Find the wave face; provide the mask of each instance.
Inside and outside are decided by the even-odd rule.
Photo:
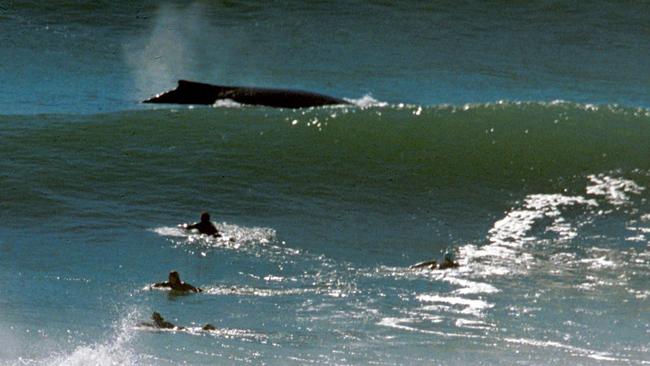
[[[142,111],[88,116],[59,115],[0,117],[3,128],[3,168],[12,174],[6,178],[8,190],[18,192],[3,203],[13,210],[37,209],[47,202],[65,210],[68,196],[124,198],[131,204],[144,204],[163,192],[176,202],[186,201],[189,195],[209,196],[218,195],[237,201],[243,196],[319,199],[333,204],[354,201],[360,204],[397,209],[426,197],[444,200],[451,192],[462,192],[472,198],[454,197],[470,203],[481,193],[499,190],[510,193],[570,191],[583,194],[590,176],[601,174],[631,175],[645,183],[645,172],[650,163],[647,144],[649,112],[612,106],[589,106],[558,102],[554,103],[502,103],[479,105],[429,107],[393,106],[382,108],[330,108],[301,111],[279,111],[252,108]]]

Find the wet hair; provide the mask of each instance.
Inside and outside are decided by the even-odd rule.
[[[200,217],[202,222],[209,222],[210,220],[210,216],[208,212],[202,212]]]

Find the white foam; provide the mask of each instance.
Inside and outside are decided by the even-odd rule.
[[[294,296],[319,292],[315,289],[305,288],[274,289],[270,288],[238,287],[227,287],[223,286],[217,287],[206,287],[203,289],[205,294],[218,295],[245,296],[267,297],[280,296]]]
[[[612,177],[602,174],[590,175],[588,177],[592,184],[586,188],[586,193],[592,195],[603,196],[607,201],[613,205],[623,205],[629,203],[629,194],[640,194],[645,188],[640,186],[633,181],[621,178]]]
[[[468,294],[495,293],[501,292],[499,289],[487,283],[473,281],[459,278],[447,277],[446,280],[450,283],[456,285],[462,286],[461,288],[453,291],[454,294],[464,295]]]
[[[584,205],[596,207],[598,206],[597,202],[592,199],[587,199],[581,196],[565,196],[561,194],[534,194],[526,197],[525,202],[525,207],[545,212],[549,215],[554,216],[559,215],[558,208],[562,206]]]
[[[345,100],[362,108],[377,107],[384,107],[388,105],[389,104],[385,102],[381,102],[375,99],[370,95],[366,95],[361,98],[357,99],[348,99],[346,98]]]
[[[483,316],[483,311],[494,306],[495,305],[479,299],[469,299],[461,297],[456,297],[433,295],[418,295],[416,298],[420,301],[424,302],[439,303],[454,305],[464,307],[460,312],[466,314],[470,314],[479,317]]]
[[[608,260],[606,256],[602,256],[604,257],[583,259],[578,262],[583,263],[589,264],[591,269],[613,268],[617,266],[615,262]]]
[[[506,217],[496,222],[493,227],[489,232],[491,242],[501,245],[515,247],[537,239],[535,236],[528,236],[529,232],[537,222],[545,218],[553,220],[552,224],[547,226],[546,230],[557,233],[560,240],[567,240],[573,238],[577,235],[574,228],[562,218],[560,208],[566,206],[582,205],[595,207],[599,205],[592,199],[586,199],[581,196],[566,196],[559,194],[533,194],[526,197],[524,201],[523,209],[516,209],[509,212]]]
[[[155,228],[150,231],[152,231],[162,236],[171,237],[184,237],[188,236],[188,235],[187,231],[182,228],[178,227],[158,227],[160,228]]]
[[[569,223],[562,215],[562,210],[566,207],[576,206],[597,207],[598,203],[592,199],[587,199],[581,196],[567,196],[560,194],[535,194],[526,196],[520,208],[514,208],[503,218],[495,222],[488,233],[489,245],[478,247],[469,244],[459,248],[459,255],[472,264],[472,272],[478,276],[497,276],[511,274],[526,274],[536,259],[524,248],[540,240],[533,232],[534,227],[542,233],[554,233],[558,242],[573,240],[578,234],[576,225]]]
[[[264,280],[268,282],[280,282],[284,281],[285,278],[281,276],[278,276],[268,275],[264,277]]]
[[[609,353],[573,346],[553,341],[541,341],[528,339],[504,338],[504,341],[510,343],[528,345],[537,347],[562,349],[576,354],[596,360],[616,362],[625,362],[627,363],[634,361],[630,359],[617,357]],[[650,364],[650,362],[639,360],[635,360],[634,363],[645,364]]]
[[[485,338],[485,337],[472,334],[468,334],[456,333],[437,331],[425,329],[420,329],[412,326],[404,325],[404,323],[412,323],[416,321],[416,319],[408,318],[384,317],[377,323],[379,326],[383,326],[407,331],[412,332],[428,334],[441,336],[446,337],[474,338]]]
[[[493,324],[489,324],[479,320],[473,320],[461,318],[460,318],[455,321],[455,325],[460,328],[481,329],[490,329],[494,327],[494,325]]]
[[[528,253],[516,250],[512,248],[494,243],[480,247],[469,244],[459,248],[459,256],[465,259],[467,263],[471,263],[471,270],[473,275],[481,277],[500,276],[520,274],[525,274],[529,265],[533,260],[533,256]]]
[[[275,240],[276,234],[275,230],[271,228],[257,227],[244,227],[232,224],[223,223],[215,224],[222,237],[213,237],[188,231],[181,227],[159,227],[150,230],[160,235],[175,238],[185,238],[186,243],[194,244],[211,247],[222,247],[234,249],[238,249],[247,245],[261,244],[265,245]]]
[[[241,108],[243,105],[231,99],[218,99],[213,105],[213,107],[222,108]]]
[[[527,232],[531,229],[536,220],[542,219],[545,215],[541,212],[532,210],[516,210],[508,213],[506,217],[494,223],[493,227],[489,231],[491,242],[500,244],[506,246],[518,246],[527,241],[535,240],[533,237],[526,237]]]

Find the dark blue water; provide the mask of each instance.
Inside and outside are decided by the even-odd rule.
[[[0,342],[1,364],[75,365],[218,364],[648,364],[650,273],[648,187],[650,183],[648,87],[648,4],[604,1],[577,4],[542,0],[534,3],[486,2],[278,2],[52,2],[6,1],[0,4]],[[175,86],[178,78],[223,84],[305,89],[351,100],[354,105],[298,110],[282,110],[229,104],[205,107],[142,105],[140,101]],[[181,296],[149,289],[150,284],[164,280],[170,270],[179,270],[183,279],[204,289],[204,293]],[[207,209],[225,238],[213,239],[183,232],[177,225],[195,221]],[[416,271],[408,268],[413,263],[442,256],[452,251],[461,267],[445,271]],[[156,311],[186,330],[154,331],[137,325]],[[204,323],[214,324],[217,331],[201,332]]]
[[[325,1],[307,5],[300,2],[263,3],[153,2],[96,2],[90,5],[73,2],[11,2],[5,3],[0,11],[2,32],[2,108],[6,113],[97,112],[138,108],[133,103],[172,86],[181,78],[214,82],[304,88],[356,99],[370,92],[377,100],[430,105],[444,103],[492,102],[498,100],[549,100],[562,99],[584,103],[615,103],[633,106],[648,106],[648,44],[647,3],[602,1],[579,4],[545,1],[530,4],[512,4],[501,2],[368,3],[364,2],[342,3]]]

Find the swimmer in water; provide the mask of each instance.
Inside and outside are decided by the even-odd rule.
[[[214,225],[210,220],[210,216],[208,212],[203,212],[200,217],[200,222],[190,225],[185,226],[185,229],[188,230],[196,229],[199,233],[211,236],[217,237],[221,237],[221,235],[217,229]]]
[[[202,289],[195,287],[190,284],[182,282],[180,279],[179,273],[175,271],[169,272],[168,282],[156,283],[152,286],[157,288],[166,287],[172,290],[182,292],[202,292]]]

